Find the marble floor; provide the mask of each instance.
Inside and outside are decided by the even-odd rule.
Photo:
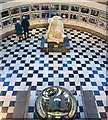
[[[107,56],[108,48],[108,42],[103,39],[89,33],[78,30],[73,29],[65,28],[65,33],[69,39],[70,48],[70,52],[60,52],[56,53],[50,52],[51,53],[45,52],[41,52],[41,48],[40,48],[42,36],[46,33],[47,28],[38,28],[30,30],[30,37],[26,40],[18,40],[15,34],[9,36],[0,41],[0,118],[11,118],[13,112],[16,99],[17,91],[23,90],[27,90],[30,85],[31,87],[31,94],[28,113],[28,118],[37,118],[34,107],[36,98],[39,93],[45,88],[49,86],[58,86],[66,88],[71,91],[74,95],[77,101],[78,109],[77,113],[76,118],[84,118],[83,106],[81,97],[80,88],[81,85],[84,90],[92,90],[95,97],[95,100],[98,112],[99,118],[108,118],[108,77],[107,73],[108,67],[108,54]]]

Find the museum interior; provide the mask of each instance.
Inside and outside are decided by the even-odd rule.
[[[49,120],[93,120],[107,120],[108,118],[108,49],[108,1],[106,0],[54,0],[0,0],[0,120],[22,119]],[[29,24],[27,37],[24,40],[25,34],[22,22],[25,19]],[[16,26],[20,28],[21,34],[18,36]],[[21,35],[24,38],[20,39]]]

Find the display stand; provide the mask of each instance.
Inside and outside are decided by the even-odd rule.
[[[70,52],[70,48],[69,41],[68,37],[64,38],[64,41],[59,43],[53,42],[47,42],[46,38],[45,40],[44,37],[42,37],[41,44],[41,52]]]

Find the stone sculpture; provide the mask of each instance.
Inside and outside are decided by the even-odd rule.
[[[63,23],[61,19],[63,19],[59,16],[55,16],[53,17],[48,19],[49,27],[48,25],[48,30],[44,37],[46,40],[47,38],[47,42],[57,42],[55,43],[63,42],[65,36],[66,38],[66,35],[64,35],[64,30]]]

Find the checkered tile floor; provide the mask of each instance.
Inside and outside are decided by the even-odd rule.
[[[82,86],[84,90],[92,90],[95,96],[97,109],[98,109],[99,118],[108,118],[108,78],[107,74],[108,66],[108,60],[107,56],[108,48],[108,42],[94,35],[84,32],[78,30],[70,29],[65,28],[65,34],[68,36],[70,45],[70,52],[66,53],[42,53],[40,50],[41,38],[46,32],[46,28],[39,28],[30,30],[30,37],[26,40],[18,40],[15,34],[7,37],[0,41],[0,118],[11,118],[14,108],[17,92],[17,91],[22,90],[27,90],[30,85],[31,87],[31,94],[28,115],[29,118],[36,118],[36,116],[34,107],[36,98],[40,91],[49,86],[59,86],[64,87],[73,92],[77,101],[78,107],[76,118],[84,118],[83,107],[82,103],[80,90],[80,86]]]

